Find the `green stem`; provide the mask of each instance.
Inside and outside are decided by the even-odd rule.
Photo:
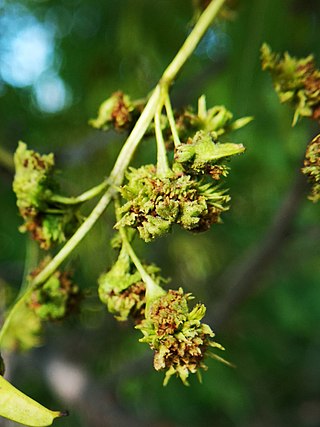
[[[151,276],[147,273],[139,259],[128,240],[125,229],[122,227],[119,229],[123,244],[132,261],[140,274],[142,279],[146,286],[146,291],[147,303],[149,299],[151,302],[155,299],[165,294],[165,290],[154,281]]]
[[[111,180],[116,186],[121,185],[124,174],[138,145],[150,124],[155,114],[164,92],[168,93],[169,88],[186,61],[191,55],[214,19],[217,15],[224,4],[226,0],[213,0],[202,14],[191,32],[173,60],[164,72],[159,83],[155,88],[135,126],[122,148],[110,176]]]
[[[186,61],[191,55],[194,51],[199,42],[226,1],[227,0],[212,0],[211,2],[201,15],[193,29],[185,41],[182,46],[173,60],[169,65],[163,74],[162,79],[165,82],[169,85],[171,84]]]
[[[207,117],[206,100],[205,96],[203,95],[199,98],[198,103],[198,116],[201,121],[205,122],[205,121]]]
[[[103,190],[105,190],[109,183],[106,179],[105,181],[81,194],[81,195],[74,197],[67,197],[56,194],[55,194],[50,197],[50,201],[62,204],[71,205],[79,204],[89,200],[95,197],[100,194]]]
[[[102,197],[91,213],[81,225],[74,234],[67,242],[64,246],[45,268],[36,276],[32,282],[32,286],[35,287],[40,285],[44,283],[55,271],[67,257],[75,248],[81,241],[91,229],[96,222],[100,217],[107,207],[114,196],[116,192],[111,186]]]
[[[168,175],[169,169],[168,161],[167,156],[165,144],[162,132],[161,125],[161,116],[162,104],[160,109],[159,107],[155,114],[154,119],[155,129],[155,133],[157,145],[157,175],[160,177],[164,177]]]
[[[181,143],[176,126],[173,112],[169,94],[167,94],[165,102],[165,106],[170,127],[173,139],[174,144],[176,148],[180,145],[181,145]]]
[[[124,178],[124,174],[138,145],[149,126],[165,93],[168,93],[169,88],[184,64],[193,52],[197,45],[226,0],[213,0],[202,14],[191,32],[173,60],[164,72],[160,81],[153,91],[142,113],[122,148],[112,170],[108,181],[111,187],[107,190],[91,213],[70,239],[51,261],[31,282],[26,292],[15,304],[12,308],[0,331],[0,344],[12,318],[21,304],[25,302],[27,298],[36,286],[43,284],[54,272],[81,241],[91,229],[95,223],[101,216],[116,193],[115,187],[120,186]],[[6,161],[10,169],[13,161],[3,160],[3,165]],[[150,291],[154,283],[148,280]],[[0,153],[2,159],[4,158],[2,149]],[[131,254],[135,257],[134,253]],[[137,257],[135,259],[139,261]]]

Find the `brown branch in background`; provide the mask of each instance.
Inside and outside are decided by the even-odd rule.
[[[215,283],[216,288],[222,287],[226,289],[226,293],[218,303],[210,311],[209,323],[215,324],[215,329],[218,329],[225,325],[235,309],[249,297],[258,285],[262,276],[268,269],[273,261],[279,256],[288,238],[292,233],[294,229],[294,221],[303,201],[306,199],[307,189],[307,182],[305,178],[299,170],[291,187],[288,191],[265,234],[260,241],[247,251],[243,257],[238,260],[221,275]]]

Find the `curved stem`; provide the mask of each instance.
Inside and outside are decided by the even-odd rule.
[[[146,286],[146,292],[147,304],[157,298],[165,294],[165,290],[155,282],[152,278],[146,271],[137,255],[135,253],[131,245],[128,240],[125,229],[122,226],[119,231],[120,231],[121,236],[123,244],[132,261],[140,274],[142,279]]]
[[[147,103],[141,115],[135,125],[133,129],[122,148],[110,175],[110,181],[116,186],[120,186],[123,180],[124,173],[127,168],[138,145],[148,128],[155,114],[160,98],[161,91],[160,89],[160,85],[157,85]]]
[[[81,195],[74,197],[67,197],[56,194],[55,194],[50,197],[50,201],[62,204],[71,205],[79,204],[89,200],[95,197],[101,193],[102,191],[106,189],[109,184],[109,183],[106,179],[105,181],[81,194]]]
[[[162,132],[161,125],[161,116],[162,104],[161,107],[157,109],[157,110],[154,117],[155,131],[156,140],[157,144],[157,175],[160,177],[164,177],[168,174],[169,170],[169,168],[166,150],[165,144]]]
[[[44,269],[33,279],[32,284],[33,287],[38,286],[44,283],[54,272],[81,241],[91,229],[96,222],[98,220],[109,204],[116,191],[111,187],[102,197],[91,213],[72,236],[58,253]]]
[[[140,274],[142,279],[146,286],[147,299],[154,299],[166,293],[163,288],[157,284],[147,272],[140,261],[139,257],[135,253],[129,241],[126,231],[125,227],[120,227],[119,231],[122,241],[123,246]],[[121,218],[119,214],[119,210],[120,204],[118,196],[115,200],[115,204],[116,218],[119,222]]]
[[[169,94],[167,94],[165,102],[165,106],[170,127],[173,139],[174,145],[177,148],[181,143],[176,126],[173,112],[170,98]]]

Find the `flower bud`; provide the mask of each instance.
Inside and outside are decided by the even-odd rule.
[[[204,360],[210,347],[215,347],[223,349],[218,343],[212,341],[214,334],[209,326],[201,322],[206,310],[204,304],[196,304],[192,310],[189,309],[189,301],[193,299],[192,294],[184,294],[182,287],[178,291],[170,290],[164,295],[154,300],[147,313],[145,318],[136,328],[141,330],[144,336],[140,341],[148,343],[151,349],[155,350],[154,361],[154,368],[157,370],[166,370],[164,385],[167,384],[172,375],[178,375],[185,385],[188,385],[188,378],[191,373],[200,373],[199,369],[207,369]]]
[[[309,117],[320,122],[320,70],[316,69],[313,56],[312,55],[299,59],[291,56],[286,52],[283,57],[273,52],[267,44],[263,44],[261,50],[262,70],[268,70],[271,74],[274,86],[281,103],[289,102],[294,107],[295,111],[293,121],[293,125],[295,125],[299,117]]]
[[[155,165],[147,165],[137,169],[131,168],[127,175],[128,182],[120,190],[122,197],[128,201],[119,209],[119,214],[123,216],[114,227],[129,226],[137,229],[142,239],[148,242],[169,232],[174,224],[178,224],[187,230],[200,231],[208,229],[210,225],[220,221],[220,213],[228,209],[227,204],[231,198],[224,192],[208,184],[204,184],[188,175],[173,170],[165,177],[157,177]]]
[[[61,320],[65,318],[70,314],[76,310],[81,299],[81,295],[79,287],[73,283],[68,272],[64,272],[56,271],[43,285],[32,293],[28,303],[29,306],[42,321],[48,321]]]

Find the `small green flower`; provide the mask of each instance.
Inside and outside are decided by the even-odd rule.
[[[98,281],[99,285],[98,289],[100,300],[107,305],[108,311],[116,316],[114,317],[120,321],[126,321],[130,317],[139,322],[144,316],[146,301],[145,297],[146,287],[139,273],[132,262],[124,246],[123,246],[117,260],[109,271],[101,275]],[[165,280],[159,275],[160,269],[152,264],[150,265],[143,265],[144,269],[157,284]]]
[[[131,168],[127,173],[127,184],[120,189],[121,194],[127,202],[119,209],[119,213],[122,217],[115,227],[128,226],[137,229],[142,239],[148,242],[169,232],[174,224],[178,224],[185,229],[197,232],[207,230],[211,224],[220,222],[220,213],[228,209],[227,204],[231,198],[224,191],[195,179],[188,175],[172,171],[165,177],[157,176],[155,165],[147,165],[137,169]]]
[[[196,113],[190,106],[181,114],[176,114],[176,125],[181,140],[186,140],[191,137],[196,132],[201,130],[205,132],[206,134],[211,133],[216,139],[223,134],[242,128],[254,119],[251,117],[244,117],[233,121],[233,114],[223,106],[214,106],[208,109],[207,110],[205,97],[203,94],[198,101],[198,110]]]
[[[69,273],[65,272],[56,271],[43,285],[32,293],[28,302],[28,305],[42,321],[62,320],[77,309],[81,298],[80,288],[75,284],[72,281]],[[37,274],[38,270],[32,273],[32,275]]]
[[[301,171],[307,176],[312,186],[311,193],[309,196],[309,199],[314,202],[318,202],[320,199],[320,135],[317,135],[310,143],[307,148],[304,162],[304,166]]]
[[[17,197],[17,205],[21,213],[22,212],[28,211],[28,215],[32,215],[34,212],[41,211],[45,211],[48,207],[47,201],[50,197],[56,187],[53,176],[54,164],[54,155],[51,153],[47,155],[41,155],[32,150],[28,150],[26,144],[20,141],[14,156],[15,168],[15,175],[13,183],[13,189]]]
[[[24,220],[24,224],[18,229],[22,232],[30,232],[32,237],[39,242],[41,248],[48,249],[56,243],[63,243],[71,236],[79,225],[80,219],[77,206],[71,206],[61,205],[51,200],[58,189],[58,186],[54,179],[54,158],[53,154],[43,155],[28,149],[26,143],[20,142],[14,156],[15,168],[16,171],[13,183],[13,189],[17,197],[17,203],[20,213]]]
[[[200,369],[206,370],[207,367],[204,362],[204,358],[210,355],[209,347],[215,347],[223,350],[223,346],[211,340],[215,335],[209,326],[201,322],[205,314],[206,310],[204,304],[196,304],[192,310],[189,309],[189,301],[193,299],[192,294],[184,294],[182,287],[178,291],[170,290],[164,295],[154,300],[147,313],[145,318],[136,328],[141,330],[144,336],[140,341],[148,343],[151,349],[155,350],[154,361],[154,368],[157,370],[166,370],[164,382],[166,386],[172,375],[178,375],[184,384],[188,386],[188,378],[191,373],[197,373],[201,379]]]
[[[132,102],[129,96],[120,91],[117,91],[101,104],[98,113],[98,118],[89,120],[89,124],[98,129],[107,130],[113,128],[118,131],[123,130],[129,130],[135,121],[140,109],[140,103],[136,102]]]
[[[175,153],[175,161],[182,165],[185,171],[195,174],[200,174],[209,173],[213,178],[218,179],[222,176],[226,176],[228,172],[228,168],[225,164],[219,164],[234,155],[242,153],[245,149],[242,144],[226,143],[220,143],[213,138],[212,134],[202,131],[198,131],[192,139],[189,139],[187,143],[178,146]]]
[[[261,50],[262,70],[268,70],[271,74],[274,86],[281,103],[289,102],[295,108],[295,112],[293,120],[293,125],[295,125],[299,117],[309,117],[318,121],[320,120],[320,71],[315,66],[314,59],[312,55],[299,59],[291,56],[286,52],[282,57],[278,54],[274,53],[267,44],[263,44]]]

